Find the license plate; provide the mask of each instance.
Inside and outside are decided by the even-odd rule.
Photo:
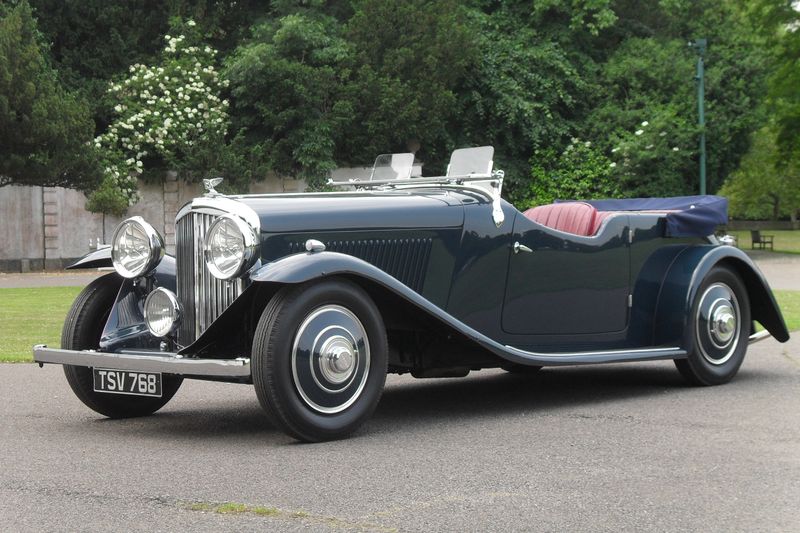
[[[107,393],[133,395],[155,397],[162,397],[162,378],[161,373],[126,371],[128,370],[101,369],[95,368],[93,373],[94,391]]]

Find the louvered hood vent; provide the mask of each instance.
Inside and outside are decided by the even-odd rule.
[[[416,292],[421,292],[423,287],[432,245],[432,238],[414,238],[412,239],[378,239],[325,241],[326,251],[338,252],[356,257],[372,264],[400,281]],[[290,253],[296,253],[305,251],[304,242],[290,243]]]

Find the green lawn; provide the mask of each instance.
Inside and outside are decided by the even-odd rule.
[[[774,252],[800,254],[800,230],[763,230],[761,235],[774,235]],[[745,230],[727,232],[737,237],[738,247],[744,250],[751,250],[751,239],[750,232]]]
[[[81,289],[80,287],[44,287],[38,288],[0,289],[0,361],[32,361],[31,349],[34,344],[43,343],[54,347],[59,346],[62,325],[71,304]]]
[[[31,362],[31,347],[37,343],[43,343],[53,347],[59,346],[61,328],[71,303],[80,291],[81,287],[44,287],[42,288],[0,289],[0,362]],[[800,330],[800,291],[774,291],[790,330],[795,331]]]
[[[800,291],[780,291],[773,291],[783,314],[785,320],[790,331],[796,331],[800,330]]]

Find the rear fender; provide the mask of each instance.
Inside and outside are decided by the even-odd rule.
[[[701,284],[712,268],[718,265],[730,268],[739,275],[746,287],[750,303],[752,319],[762,324],[777,341],[786,342],[789,338],[789,332],[767,281],[749,257],[739,249],[729,246],[716,246],[708,245],[688,247],[678,255],[668,271],[660,290],[654,324],[655,345],[677,343],[690,351],[693,346],[692,328],[690,323],[692,307]]]

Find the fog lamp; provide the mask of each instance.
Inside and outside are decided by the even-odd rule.
[[[165,336],[174,331],[180,322],[181,312],[179,303],[175,294],[164,288],[159,287],[152,291],[145,300],[145,320],[149,330],[154,336],[161,337]]]

